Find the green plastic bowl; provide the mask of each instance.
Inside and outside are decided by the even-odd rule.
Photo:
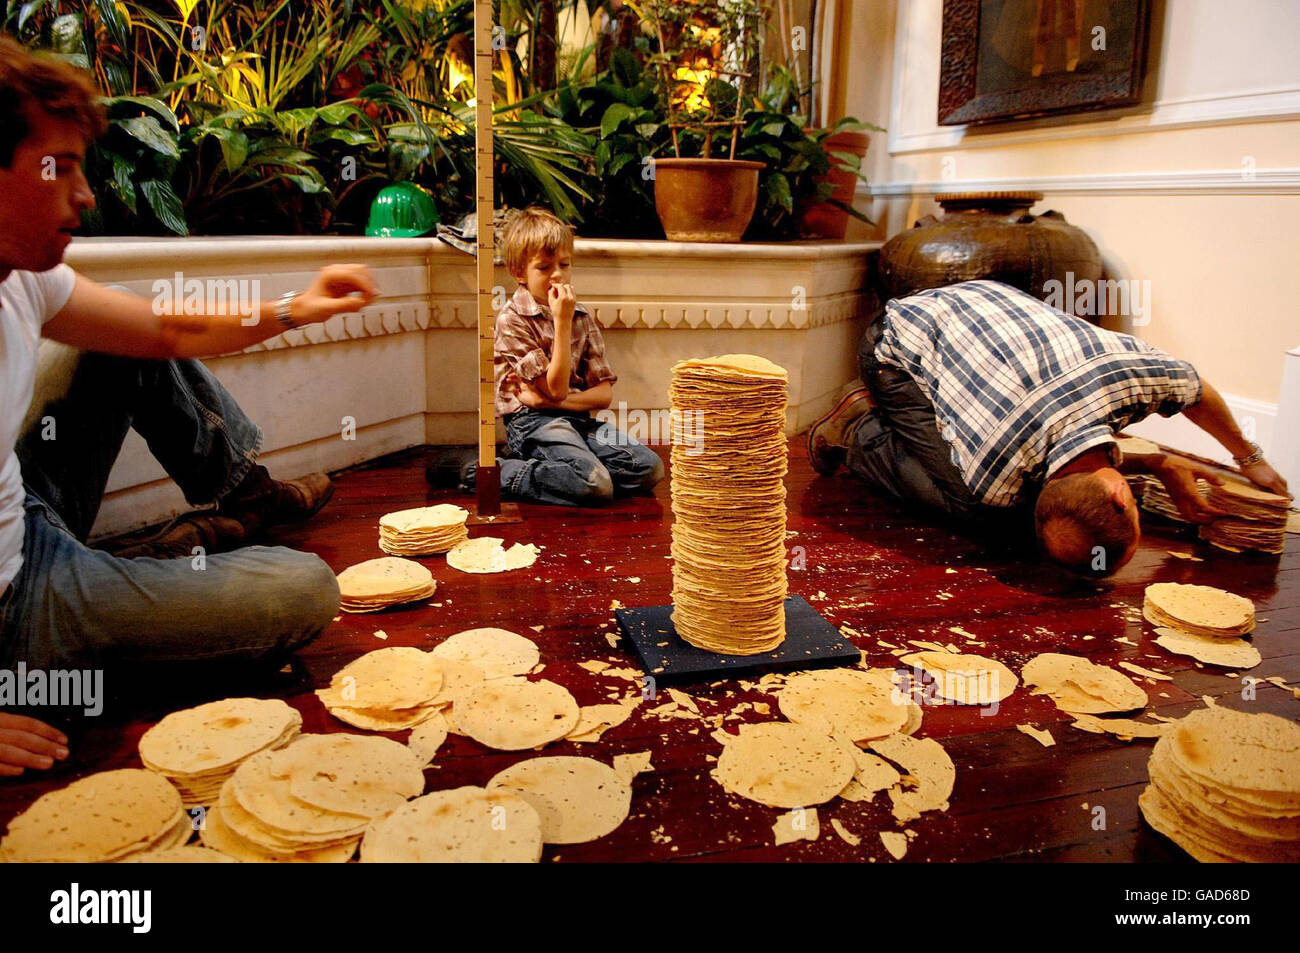
[[[439,218],[434,201],[426,191],[413,183],[399,182],[382,189],[372,203],[365,235],[372,237],[415,237],[427,234],[437,226]]]

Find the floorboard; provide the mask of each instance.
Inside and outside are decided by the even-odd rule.
[[[1162,651],[1139,611],[1145,586],[1156,581],[1196,582],[1223,587],[1256,600],[1260,622],[1252,639],[1266,660],[1248,674],[1300,681],[1300,546],[1292,535],[1281,558],[1231,555],[1208,547],[1171,525],[1150,526],[1135,560],[1101,585],[1063,578],[1005,539],[964,536],[873,498],[848,476],[818,477],[797,440],[791,442],[788,507],[792,566],[789,587],[849,633],[875,666],[894,663],[890,648],[917,639],[957,645],[1018,667],[1040,651],[1065,651],[1110,664],[1125,660],[1172,675],[1172,681],[1143,681],[1155,711],[1175,717],[1200,706],[1206,694],[1231,707],[1297,718],[1300,705],[1291,692],[1263,682],[1245,699],[1241,673],[1228,673]],[[306,731],[349,730],[326,714],[311,691],[349,660],[377,647],[401,645],[431,647],[455,631],[494,624],[526,634],[540,645],[545,677],[569,687],[581,705],[638,692],[631,682],[593,675],[578,664],[593,658],[633,666],[631,653],[609,644],[615,605],[656,605],[670,602],[668,483],[652,496],[622,500],[601,511],[522,505],[524,522],[475,533],[544,546],[536,566],[512,574],[472,576],[450,570],[440,558],[426,559],[440,587],[429,605],[365,616],[343,615],[301,655],[299,670],[256,684],[256,691],[283,697],[302,711]],[[1048,700],[1020,689],[992,714],[960,706],[927,707],[921,735],[940,739],[958,767],[950,810],[916,820],[906,861],[1185,861],[1187,856],[1142,823],[1137,807],[1152,741],[1125,742],[1079,731]],[[727,795],[708,775],[720,748],[703,722],[635,716],[594,745],[556,744],[544,753],[596,756],[650,750],[657,771],[636,778],[632,814],[620,829],[596,843],[547,849],[544,860],[691,861],[890,861],[877,832],[895,829],[883,794],[873,804],[836,801],[820,810],[821,838],[775,848],[770,827],[779,812]],[[377,555],[377,519],[386,511],[463,497],[426,489],[420,452],[412,450],[339,475],[334,501],[310,524],[278,532],[273,541],[317,553],[337,570]],[[134,749],[141,733],[167,709],[252,689],[229,684],[168,686],[161,699],[145,691],[125,716],[98,721],[76,739],[74,762],[55,774],[0,783],[0,823],[6,822],[41,793],[87,771],[138,765]],[[485,781],[527,755],[489,751],[467,738],[452,736],[428,773],[430,790]],[[770,696],[731,682],[693,689],[705,714],[724,712],[742,702],[774,702]],[[1047,749],[1016,729],[1018,723],[1046,727],[1057,742]],[[832,817],[863,840],[854,848],[831,831]],[[1195,553],[1202,562],[1176,560],[1169,551]],[[739,720],[764,720],[751,709]]]

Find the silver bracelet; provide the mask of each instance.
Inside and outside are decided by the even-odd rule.
[[[297,328],[298,324],[292,318],[290,309],[293,301],[299,296],[299,292],[290,291],[283,294],[276,300],[274,314],[277,321],[287,330]]]
[[[1262,462],[1264,458],[1260,446],[1256,443],[1252,442],[1248,442],[1253,451],[1246,456],[1240,457],[1234,456],[1234,460],[1238,467],[1245,468]]]

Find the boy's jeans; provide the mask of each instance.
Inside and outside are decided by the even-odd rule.
[[[616,496],[650,489],[663,479],[664,467],[659,455],[626,434],[587,413],[524,408],[506,417],[507,457],[499,461],[502,490],[522,499],[560,505],[601,505]]]
[[[110,668],[146,662],[277,660],[316,637],[338,611],[339,595],[334,572],[317,556],[281,547],[253,547],[196,559],[121,559],[83,545],[100,505],[109,474],[128,429],[134,427],[192,504],[209,503],[236,487],[253,463],[262,435],[208,370],[193,360],[151,361],[82,354],[67,394],[50,402],[17,447],[26,489],[24,562],[0,608],[0,667],[11,669],[21,660],[30,668]]]

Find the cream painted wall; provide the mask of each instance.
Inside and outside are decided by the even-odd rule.
[[[1151,281],[1152,318],[1148,326],[1126,329],[1190,361],[1230,396],[1271,405],[1279,400],[1284,351],[1300,343],[1300,311],[1293,283],[1300,239],[1293,225],[1300,179],[1300,0],[1196,0],[1156,1],[1145,106],[1061,122],[1006,123],[992,131],[950,131],[935,124],[942,0],[848,0],[843,7],[831,115],[850,114],[891,128],[890,134],[874,134],[866,165],[875,195],[860,195],[859,206],[878,221],[876,230],[856,224],[849,237],[884,239],[937,209],[930,197],[939,188],[990,187],[989,180],[1012,179],[1005,187],[1019,187],[1026,180],[1048,196],[1034,211],[1056,208],[1098,242],[1110,277]],[[1256,179],[1246,180],[1243,162],[1253,163]],[[1145,194],[1170,187],[1182,190],[1172,194]]]

